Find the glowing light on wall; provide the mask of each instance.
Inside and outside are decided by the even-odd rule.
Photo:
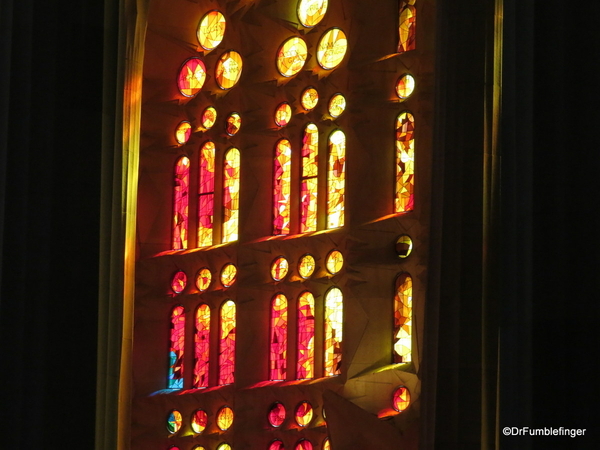
[[[269,380],[286,380],[287,339],[287,317],[288,305],[287,298],[282,294],[277,294],[273,299],[271,303],[270,340],[270,367]]]
[[[301,71],[305,64],[308,53],[305,41],[298,37],[293,37],[286,40],[278,49],[276,60],[279,73],[285,77],[292,77]]]
[[[277,142],[275,149],[273,187],[273,235],[282,235],[289,234],[290,230],[291,190],[291,154],[292,152],[290,142],[286,139],[282,139]]]
[[[202,409],[198,409],[193,413],[191,421],[191,427],[195,434],[200,434],[206,429],[208,422],[208,416],[206,412]]]
[[[230,287],[235,282],[237,274],[237,269],[234,264],[228,263],[223,268],[220,276],[221,284],[226,288]]]
[[[188,243],[188,229],[189,219],[188,215],[189,203],[189,189],[190,167],[190,159],[184,156],[178,159],[175,167],[174,182],[173,215],[173,221],[172,246],[173,250],[187,249]]]
[[[314,27],[316,25],[323,19],[327,11],[328,4],[328,0],[300,0],[298,3],[297,13],[301,24],[308,28]]]
[[[172,311],[171,316],[170,345],[168,379],[167,387],[173,389],[182,389],[184,380],[184,355],[185,333],[185,311],[183,306],[176,306]]]
[[[283,257],[277,257],[271,266],[271,276],[274,281],[280,281],[284,279],[288,272],[289,268],[289,264],[287,260]]]
[[[230,89],[237,84],[241,76],[243,64],[241,55],[237,52],[232,50],[226,52],[220,57],[215,70],[215,75],[216,81],[220,88],[225,90]]]
[[[181,428],[182,424],[182,416],[180,412],[176,410],[174,410],[169,413],[167,420],[167,429],[169,433],[174,434],[178,432]]]
[[[226,122],[226,132],[229,136],[233,136],[238,133],[241,127],[241,123],[242,121],[241,117],[238,113],[234,112],[227,117]]]
[[[234,383],[235,354],[236,334],[236,304],[231,300],[227,300],[221,305],[220,316],[220,325],[219,334],[220,338],[219,345],[219,385],[225,385]]]
[[[298,299],[297,330],[297,356],[296,379],[309,379],[314,377],[314,350],[315,324],[314,309],[315,303],[314,296],[308,291],[301,294]]]
[[[201,91],[206,79],[206,68],[204,63],[200,58],[194,57],[185,61],[179,72],[177,82],[180,93],[186,97],[194,97]]]
[[[275,402],[271,407],[268,414],[268,420],[272,427],[280,427],[283,423],[286,417],[286,413],[284,405],[279,402]]]
[[[210,306],[203,304],[198,307],[196,312],[195,331],[194,344],[195,342],[195,358],[194,377],[193,384],[194,388],[203,388],[208,387],[209,375],[210,347]]]
[[[301,97],[301,106],[308,111],[313,110],[317,106],[319,99],[318,91],[313,87],[308,87],[302,92]]]
[[[302,278],[307,279],[314,273],[315,267],[315,260],[313,256],[309,254],[306,254],[301,257],[298,264],[298,270],[299,274]]]
[[[414,77],[409,74],[405,74],[399,78],[396,84],[396,93],[400,100],[402,101],[408,98],[413,93],[415,86],[415,81]]]
[[[327,255],[326,260],[326,265],[327,271],[333,275],[337,274],[341,270],[343,266],[344,259],[342,253],[337,250],[333,250]]]
[[[186,274],[182,271],[177,271],[174,275],[171,282],[171,288],[174,293],[178,294],[182,292],[185,288],[187,284],[187,278]]]
[[[343,307],[343,296],[341,290],[336,287],[332,287],[327,293],[325,297],[325,329],[324,370],[325,376],[333,376],[341,374],[342,353]]]
[[[214,125],[216,121],[217,117],[217,112],[215,108],[211,106],[209,106],[203,111],[201,119],[202,127],[206,130],[207,130],[211,129]]]
[[[332,28],[323,35],[320,40],[317,47],[317,61],[325,70],[332,70],[340,65],[346,53],[348,45],[347,39],[345,34],[340,28]]]
[[[196,286],[200,292],[207,290],[211,283],[212,279],[212,275],[209,269],[205,267],[205,268],[200,269],[197,275],[196,280]]]
[[[398,53],[402,53],[416,48],[416,10],[414,6],[416,0],[404,0],[401,2],[399,22],[399,38]]]
[[[220,408],[217,414],[217,425],[223,432],[229,429],[233,423],[234,418],[234,414],[232,409],[227,406],[223,406],[225,407]]]
[[[180,144],[186,144],[189,139],[191,135],[191,126],[190,122],[186,121],[181,121],[178,125],[175,132],[176,141]]]
[[[295,413],[295,418],[296,422],[299,426],[304,427],[308,426],[311,421],[313,417],[313,409],[310,403],[306,401],[302,401],[296,408]]]
[[[198,247],[203,247],[213,245],[214,198],[215,180],[215,144],[211,141],[207,141],[202,147],[200,151],[199,185],[198,208]]]
[[[303,135],[302,159],[301,196],[300,207],[301,205],[300,224],[300,230],[302,233],[316,231],[317,227],[317,206],[318,184],[318,147],[319,139],[317,126],[310,122],[305,128]]]
[[[336,94],[331,97],[328,106],[328,111],[332,118],[336,118],[340,116],[344,112],[346,108],[346,101],[345,97],[341,94]]]
[[[327,229],[342,227],[344,223],[345,193],[346,138],[344,133],[340,130],[336,130],[329,136],[329,156],[327,186],[328,193],[327,204]]]
[[[393,394],[392,405],[393,409],[399,412],[403,412],[410,404],[410,391],[404,386],[400,386],[395,390]]]
[[[224,162],[224,176],[223,199],[223,231],[222,242],[225,243],[234,241],[238,239],[239,209],[240,181],[240,154],[239,150],[231,147],[225,155]]]
[[[222,13],[218,11],[210,11],[202,17],[197,29],[197,38],[200,45],[206,50],[212,50],[218,46],[222,42],[226,27],[226,20]]]
[[[394,299],[394,362],[399,363],[406,363],[411,361],[412,343],[412,279],[407,273],[399,275],[396,281],[396,293]]]
[[[395,212],[405,212],[414,210],[414,188],[415,184],[414,173],[414,131],[415,127],[413,115],[407,112],[403,112],[398,117],[396,121],[396,183],[395,206]]]

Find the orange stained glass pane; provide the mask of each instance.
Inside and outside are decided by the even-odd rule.
[[[298,17],[302,25],[308,28],[314,27],[316,25],[321,21],[327,12],[328,0],[300,0],[298,3],[298,10],[297,8]]]
[[[275,122],[277,126],[283,127],[287,125],[291,119],[292,115],[292,109],[290,105],[286,102],[282,102],[282,103],[278,105],[275,114]]]
[[[213,242],[214,210],[215,168],[215,144],[211,141],[207,141],[202,147],[200,151],[199,185],[198,206],[198,247],[212,246]]]
[[[288,305],[287,298],[282,294],[277,294],[273,299],[271,303],[270,349],[270,380],[285,380],[286,376],[287,340],[287,317]]]
[[[196,285],[199,291],[203,292],[203,291],[207,290],[211,283],[212,279],[212,275],[210,269],[206,268],[200,269],[197,275],[196,280]]]
[[[392,408],[399,412],[402,412],[409,406],[410,402],[410,391],[404,386],[400,386],[393,392]]]
[[[226,132],[229,136],[233,136],[238,133],[241,127],[241,117],[238,113],[234,112],[227,117],[226,124]]]
[[[415,146],[414,137],[414,131],[415,127],[413,115],[407,112],[403,112],[398,117],[396,121],[396,183],[395,206],[395,212],[405,212],[414,210],[414,188],[415,184],[414,173]]]
[[[207,130],[211,129],[214,125],[216,121],[217,117],[217,112],[215,108],[211,106],[209,106],[203,111],[201,120],[203,128]]]
[[[315,321],[314,312],[315,302],[314,297],[311,292],[306,291],[300,295],[298,299],[297,328],[297,356],[296,379],[309,379],[314,377],[314,356]]]
[[[328,106],[328,111],[332,118],[336,118],[340,116],[344,112],[346,108],[346,100],[343,95],[338,93],[331,97]]]
[[[327,255],[326,262],[326,267],[329,273],[334,275],[338,273],[341,269],[344,261],[342,253],[337,250],[333,250]]]
[[[180,412],[176,410],[172,410],[169,414],[167,421],[167,429],[169,433],[174,434],[178,432],[181,428],[182,424],[182,416]]]
[[[228,263],[223,268],[221,272],[221,282],[223,286],[227,288],[231,286],[235,282],[237,274],[237,269],[234,264]]]
[[[202,17],[197,29],[197,38],[200,45],[206,50],[212,50],[218,46],[222,42],[226,27],[226,20],[222,13],[218,11],[210,11]]]
[[[409,256],[412,252],[413,244],[412,239],[407,235],[401,235],[398,239],[396,243],[396,251],[400,259],[401,258],[405,258]]]
[[[285,448],[283,442],[280,440],[273,440],[269,445],[268,450],[284,450]]]
[[[301,97],[301,104],[305,109],[309,111],[314,109],[317,105],[319,100],[319,96],[317,90],[313,87],[308,87],[302,92]]]
[[[231,88],[237,84],[241,76],[243,64],[241,55],[237,52],[233,50],[225,52],[220,58],[215,69],[215,75],[217,83],[222,89],[226,90]]]
[[[178,86],[180,93],[186,97],[194,97],[201,91],[206,79],[206,68],[204,62],[199,58],[196,57],[186,60],[179,71],[178,80]]]
[[[206,429],[208,421],[208,416],[206,412],[202,409],[198,409],[193,413],[191,421],[191,427],[194,433],[200,434]]]
[[[415,86],[415,80],[413,76],[409,74],[405,74],[399,78],[396,84],[396,93],[401,101],[406,99],[413,93]]]
[[[172,248],[175,250],[187,249],[188,241],[188,229],[189,219],[188,215],[189,201],[190,159],[184,156],[178,159],[175,167],[174,182],[173,215]]]
[[[234,414],[232,409],[227,406],[223,406],[225,407],[220,408],[217,414],[217,424],[220,429],[224,431],[228,430],[231,426],[233,422],[234,418]]]
[[[412,280],[409,274],[404,273],[399,276],[396,281],[396,291],[394,299],[394,363],[406,363],[411,361],[412,343]]]
[[[222,242],[225,243],[238,240],[239,208],[240,182],[240,154],[239,150],[235,148],[230,148],[225,156],[224,165],[223,207]]]
[[[291,196],[291,157],[292,151],[290,142],[286,139],[282,139],[277,142],[275,149],[273,186],[273,235],[284,235],[289,234],[290,230]]]
[[[191,135],[191,126],[190,122],[186,121],[181,121],[178,125],[175,132],[176,141],[180,144],[186,144],[189,139]]]
[[[314,272],[315,268],[315,260],[313,256],[309,254],[301,256],[298,266],[298,271],[300,276],[305,279],[309,278]]]
[[[310,403],[306,401],[302,401],[296,408],[295,413],[295,419],[298,425],[305,428],[309,424],[313,417],[313,409]]]
[[[268,414],[268,419],[270,424],[274,427],[278,427],[282,425],[286,417],[286,413],[284,405],[279,402],[275,402],[271,407]]]
[[[220,325],[219,334],[220,338],[219,347],[219,385],[225,385],[234,383],[235,352],[236,334],[236,304],[231,300],[226,300],[221,307],[220,316]]]
[[[289,264],[286,258],[281,256],[276,258],[274,262],[272,263],[271,268],[271,277],[276,281],[280,281],[284,279],[288,272],[289,268]]]
[[[332,28],[323,35],[320,40],[317,47],[317,62],[325,69],[330,70],[338,67],[341,63],[346,53],[348,45],[347,39],[345,34],[340,28]]]
[[[303,135],[302,156],[301,200],[300,203],[301,210],[300,219],[300,230],[302,233],[316,231],[317,227],[317,206],[318,184],[318,152],[319,138],[317,126],[313,123],[309,123],[305,128]]]
[[[399,36],[398,53],[402,53],[416,48],[416,10],[414,6],[416,0],[403,0],[401,3],[399,21]]]
[[[171,282],[171,289],[172,289],[174,293],[178,294],[182,292],[185,288],[187,283],[187,278],[186,274],[182,271],[177,271],[174,275]]]
[[[278,49],[276,61],[278,70],[280,74],[286,77],[292,77],[301,71],[305,64],[308,53],[306,44],[304,40],[298,37],[293,37],[286,40]]]
[[[327,293],[325,299],[325,335],[324,368],[325,376],[333,376],[341,374],[342,352],[343,308],[343,296],[341,290],[336,287],[332,287]]]
[[[169,361],[168,380],[167,387],[173,389],[183,389],[184,359],[185,329],[185,311],[183,306],[176,306],[171,313],[170,348]]]
[[[196,311],[195,332],[195,336],[194,340],[195,346],[195,356],[194,377],[193,384],[194,388],[203,388],[208,387],[210,352],[210,307],[205,304],[201,304]]]
[[[336,130],[329,136],[329,156],[327,186],[327,191],[328,195],[327,202],[327,229],[342,227],[344,223],[345,193],[346,138],[344,133],[340,130]]]
[[[302,440],[298,441],[294,448],[294,450],[313,450],[313,446],[311,442],[309,440],[305,439],[300,439]]]

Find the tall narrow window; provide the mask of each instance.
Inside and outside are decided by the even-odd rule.
[[[399,38],[398,53],[402,53],[416,48],[416,10],[414,6],[416,0],[404,0],[401,2],[399,22]]]
[[[301,294],[298,299],[297,330],[297,360],[296,379],[308,379],[314,377],[314,357],[315,320],[314,313],[315,302],[313,294],[307,291]]]
[[[270,380],[286,380],[287,338],[287,317],[288,305],[287,298],[282,294],[277,294],[273,299],[271,303],[270,343]]]
[[[183,306],[177,306],[172,311],[171,316],[170,345],[168,379],[168,388],[179,389],[183,389],[184,359],[185,325],[185,312]]]
[[[195,356],[194,379],[193,386],[196,388],[203,388],[208,387],[209,368],[210,348],[210,307],[205,304],[201,304],[196,311],[195,332]]]
[[[225,155],[224,168],[223,205],[223,234],[222,241],[225,243],[234,241],[238,239],[239,209],[240,179],[240,153],[238,149],[234,148],[230,148]]]
[[[290,233],[291,185],[291,147],[290,142],[286,139],[282,139],[277,142],[275,150],[273,187],[273,235],[285,235]]]
[[[174,183],[173,214],[172,248],[175,250],[186,249],[188,244],[188,228],[189,222],[188,218],[189,196],[190,159],[184,156],[179,158],[175,166]]]
[[[332,376],[341,374],[342,350],[343,304],[343,296],[341,290],[336,287],[332,287],[327,293],[325,299],[325,343],[324,356],[325,366],[324,368],[325,376]]]
[[[317,203],[318,181],[318,127],[313,123],[309,123],[306,127],[303,135],[302,158],[301,197],[301,216],[300,230],[302,233],[316,231],[317,227]]]
[[[231,300],[227,300],[221,305],[220,318],[220,328],[219,357],[219,385],[233,384],[234,380],[235,355],[236,333],[236,304]]]
[[[212,141],[208,141],[202,147],[200,153],[199,184],[198,215],[198,247],[203,247],[213,245],[214,196],[215,176],[215,146]]]
[[[413,115],[407,112],[403,112],[398,117],[396,121],[396,183],[395,206],[395,212],[405,212],[414,210],[414,188],[415,184],[414,175],[414,119]]]
[[[396,291],[394,301],[394,362],[399,363],[406,363],[411,361],[412,341],[412,279],[408,274],[404,273],[399,275],[396,281]]]
[[[340,130],[336,130],[329,136],[329,158],[327,186],[328,193],[327,206],[327,229],[342,227],[344,223],[345,191],[345,164],[346,138],[344,133]]]

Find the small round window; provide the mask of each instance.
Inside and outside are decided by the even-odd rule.
[[[319,96],[317,90],[313,87],[309,87],[303,91],[301,95],[301,103],[302,107],[308,111],[313,110],[317,105],[319,100]]]
[[[176,410],[174,410],[169,413],[167,420],[167,429],[169,433],[174,434],[178,432],[181,428],[182,424],[182,416],[180,412]]]
[[[216,81],[220,88],[225,90],[230,89],[237,84],[241,76],[242,70],[242,58],[240,54],[233,50],[231,50],[226,52],[220,57],[215,70]]]
[[[401,235],[398,239],[396,243],[396,252],[399,258],[405,258],[409,256],[412,252],[413,244],[412,239],[407,235]]]
[[[326,267],[329,273],[333,275],[337,274],[342,268],[344,261],[342,253],[337,250],[333,250],[327,255],[326,262]]]
[[[308,53],[307,46],[304,40],[298,37],[293,37],[286,40],[278,49],[276,61],[279,73],[285,77],[292,77],[301,71],[305,64]]]
[[[203,268],[198,271],[196,281],[196,285],[199,291],[203,292],[203,291],[207,290],[211,283],[212,279],[212,274],[208,268]]]
[[[400,100],[402,101],[406,99],[413,93],[415,86],[415,78],[408,74],[405,74],[399,78],[396,84],[396,93]]]
[[[405,410],[409,406],[410,402],[410,391],[404,386],[400,386],[394,391],[393,395],[392,406],[395,411],[401,412]]]
[[[297,11],[298,17],[302,25],[308,28],[316,26],[324,17],[327,11],[328,4],[328,0],[300,0],[298,3],[298,7]]]
[[[286,126],[290,122],[292,115],[292,109],[290,105],[286,102],[281,102],[283,103],[279,104],[275,112],[275,122],[277,126],[282,127]]]
[[[228,430],[231,426],[233,422],[234,418],[234,414],[232,409],[227,406],[223,406],[225,407],[220,408],[217,414],[217,424],[219,428],[223,431]]]
[[[289,268],[289,264],[286,258],[282,256],[276,258],[274,262],[272,263],[271,268],[271,277],[276,281],[280,281],[284,279],[288,272]]]
[[[186,97],[192,97],[196,96],[203,86],[206,79],[206,68],[204,62],[199,58],[196,57],[186,60],[180,69],[177,82],[180,93]]]
[[[300,439],[302,440],[298,441],[294,448],[296,450],[313,450],[313,446],[311,442],[310,441],[305,439]]]
[[[340,28],[332,28],[323,35],[320,40],[317,47],[317,61],[325,70],[332,70],[340,65],[346,53],[348,44],[345,33]]]
[[[297,406],[295,412],[295,419],[298,425],[302,427],[306,427],[311,422],[313,415],[313,409],[311,405],[306,400]]]
[[[209,106],[203,111],[202,116],[201,122],[204,129],[207,130],[211,129],[214,125],[216,121],[217,117],[217,112],[215,108],[211,106]]]
[[[202,409],[198,409],[193,413],[191,421],[191,427],[194,432],[198,434],[202,433],[207,427],[208,417],[206,412]]]
[[[270,424],[274,427],[280,427],[283,423],[286,417],[286,413],[284,405],[279,402],[275,402],[271,407],[268,414],[268,419]]]
[[[229,136],[233,136],[238,133],[241,127],[241,117],[239,113],[233,112],[227,117],[226,124],[226,132]]]
[[[346,101],[345,97],[341,94],[335,94],[330,100],[328,106],[328,111],[332,118],[336,118],[340,116],[344,112],[346,108]]]
[[[218,46],[222,42],[226,27],[226,22],[225,18],[221,12],[215,10],[209,12],[202,17],[197,29],[197,38],[200,45],[206,50],[212,50]]]
[[[286,450],[282,441],[277,439],[277,440],[272,441],[269,445],[268,450]]]
[[[187,143],[191,135],[192,128],[190,122],[186,121],[181,121],[178,125],[175,132],[176,141],[180,144],[184,144]]]
[[[182,271],[177,271],[174,275],[171,282],[171,289],[177,294],[179,294],[184,291],[185,288],[187,283],[187,278],[186,274]]]
[[[314,257],[310,254],[306,254],[300,258],[298,266],[298,271],[300,276],[305,279],[309,278],[314,272],[315,268],[315,261]]]
[[[237,269],[234,264],[228,263],[223,268],[221,272],[221,282],[224,287],[230,287],[235,282],[237,274]]]

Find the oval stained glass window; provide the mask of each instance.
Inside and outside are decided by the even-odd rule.
[[[410,404],[410,391],[404,386],[400,386],[394,391],[392,405],[393,409],[399,412],[403,412]]]
[[[238,113],[234,112],[227,117],[226,126],[226,132],[229,136],[233,136],[238,133],[239,130],[241,126],[241,117]]]
[[[281,256],[276,258],[274,262],[272,263],[271,268],[271,277],[276,281],[280,281],[284,279],[288,272],[289,268],[289,264],[286,258]]]
[[[229,444],[225,443],[221,443],[217,448],[217,450],[232,450],[232,448]]]
[[[176,294],[180,294],[185,289],[187,282],[187,278],[186,274],[182,271],[177,271],[174,275],[171,282],[171,288]]]
[[[286,413],[284,405],[279,402],[275,402],[271,407],[268,414],[268,419],[270,424],[274,427],[280,427],[283,423],[286,417]]]
[[[411,254],[413,246],[412,239],[407,235],[401,235],[398,239],[396,243],[396,252],[399,258],[406,258]]]
[[[343,256],[338,250],[333,250],[327,255],[326,262],[326,267],[329,273],[333,275],[337,274],[341,270],[344,261]]]
[[[217,63],[215,74],[217,84],[224,90],[230,89],[238,83],[242,72],[242,58],[240,54],[233,50],[229,50],[222,55]]]
[[[224,266],[221,272],[221,282],[224,287],[230,287],[235,281],[237,273],[237,267],[233,264],[229,263]]]
[[[294,448],[294,450],[313,450],[313,446],[311,442],[305,439],[300,439],[302,440],[298,441]]]
[[[306,427],[311,421],[313,417],[313,409],[309,402],[305,401],[299,404],[296,408],[295,413],[295,419],[298,425],[302,427]]]
[[[308,111],[313,110],[317,105],[319,100],[319,96],[317,90],[313,87],[309,87],[303,91],[301,95],[301,105]]]
[[[328,0],[300,0],[298,3],[298,7],[297,11],[298,17],[302,25],[308,28],[314,27],[316,25],[323,19],[327,11],[328,4]]]
[[[217,424],[219,428],[223,431],[228,430],[231,426],[233,422],[234,418],[234,414],[232,409],[227,406],[223,406],[225,407],[220,408],[217,414]]]
[[[285,449],[284,445],[282,441],[277,439],[271,442],[268,448],[268,450],[283,450]]]
[[[206,79],[206,68],[204,62],[199,58],[195,57],[186,60],[180,69],[177,82],[180,93],[186,97],[194,97],[201,91]]]
[[[180,412],[176,410],[172,410],[169,414],[167,421],[167,429],[169,433],[174,434],[178,432],[181,428],[182,424],[182,416]]]
[[[415,86],[415,80],[413,76],[409,74],[405,74],[399,78],[396,84],[396,93],[400,100],[402,101],[406,99],[413,93]]]
[[[209,12],[202,17],[197,29],[197,38],[200,45],[206,50],[212,50],[218,46],[222,42],[226,27],[226,22],[225,18],[221,12],[215,10]]]
[[[207,426],[208,416],[205,410],[199,409],[193,413],[191,421],[191,427],[194,433],[200,434],[205,430]]]
[[[175,132],[176,141],[180,144],[186,144],[189,139],[191,135],[191,126],[190,122],[186,121],[181,121],[178,125]]]
[[[314,272],[315,268],[315,260],[313,256],[308,253],[300,258],[298,266],[298,271],[300,276],[305,279],[309,278]]]
[[[322,446],[322,450],[331,450],[331,447],[329,439],[330,438],[326,438],[323,442]]]
[[[214,125],[216,121],[217,117],[217,112],[215,108],[211,106],[209,106],[203,111],[202,116],[201,122],[204,129],[207,130],[211,129]]]
[[[328,106],[328,111],[332,118],[336,118],[340,116],[344,112],[346,108],[346,100],[343,95],[338,93],[331,97]]]
[[[199,270],[196,279],[196,285],[199,291],[203,292],[203,291],[207,290],[211,283],[212,279],[212,274],[208,268],[203,268]]]
[[[289,122],[292,116],[292,109],[290,105],[286,102],[282,102],[282,103],[278,105],[275,114],[275,122],[277,126],[282,127],[286,126]]]
[[[292,77],[301,71],[305,64],[308,53],[306,44],[304,40],[298,37],[293,37],[286,40],[279,48],[277,52],[276,62],[279,73],[285,77]]]
[[[348,44],[345,33],[340,28],[332,28],[323,35],[320,40],[317,47],[317,61],[325,70],[331,70],[340,65],[346,53]]]

